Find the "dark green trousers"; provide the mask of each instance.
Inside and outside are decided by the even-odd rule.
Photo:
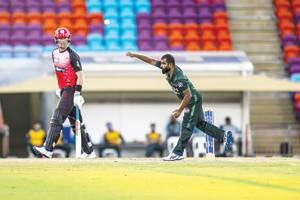
[[[179,155],[182,155],[184,150],[187,146],[188,142],[192,135],[194,127],[196,126],[198,128],[203,132],[208,135],[209,135],[214,138],[218,141],[223,142],[224,132],[223,130],[205,121],[204,116],[202,105],[202,101],[200,100],[195,103],[191,103],[184,111],[184,115],[182,125],[181,134],[177,144],[174,149],[173,152]]]

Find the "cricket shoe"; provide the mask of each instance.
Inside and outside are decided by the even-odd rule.
[[[41,157],[52,158],[53,152],[46,150],[45,147],[41,146],[43,147],[40,147],[34,146],[33,149],[35,153],[36,156]]]
[[[174,154],[176,153],[172,153],[170,154],[166,157],[163,158],[163,161],[173,161],[185,159],[184,158],[182,155]]]
[[[231,149],[233,143],[233,139],[232,132],[230,131],[226,131],[224,135],[223,146],[224,144],[225,151],[227,151]]]
[[[93,151],[89,154],[88,154],[84,152],[81,154],[79,158],[82,159],[91,159],[96,158],[96,155],[94,151]]]

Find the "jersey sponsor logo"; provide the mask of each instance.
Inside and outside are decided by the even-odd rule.
[[[66,70],[64,68],[56,67],[55,66],[55,71],[60,72],[64,72]]]
[[[179,90],[175,87],[172,87],[172,91],[177,95],[179,94]]]

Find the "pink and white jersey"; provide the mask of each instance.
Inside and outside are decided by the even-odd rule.
[[[80,59],[78,54],[73,51],[69,46],[65,51],[61,52],[60,53],[58,48],[57,48],[53,50],[52,55],[53,63],[55,68],[56,76],[58,81],[58,85],[60,89],[70,86],[72,86],[71,87],[76,85],[77,77],[76,72],[81,71],[82,69]]]

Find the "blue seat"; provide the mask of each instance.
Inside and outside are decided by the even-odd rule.
[[[136,13],[150,13],[151,11],[151,7],[145,6],[137,6],[136,9]]]
[[[107,7],[118,7],[119,4],[118,4],[117,0],[103,0],[103,2],[102,2],[104,7],[106,8]]]
[[[93,1],[89,2],[91,3],[87,2],[87,8],[88,12],[94,11],[94,9],[98,10],[98,12],[101,12],[102,10],[102,6],[101,2],[97,1]]]
[[[120,38],[119,32],[117,31],[112,30],[110,31],[105,33],[105,40],[119,40]]]
[[[135,17],[135,13],[132,7],[126,7],[124,8],[125,7],[121,8],[120,16],[121,18],[130,17],[134,18]]]
[[[134,40],[135,41],[136,40],[136,36],[135,32],[130,30],[127,30],[123,32],[121,36],[121,40]]]
[[[16,47],[15,45],[13,49],[14,53],[14,57],[19,58],[25,58],[29,56],[29,51],[27,46],[23,45],[16,45]]]
[[[46,52],[52,52],[53,50],[54,49],[58,47],[54,45],[46,45],[45,47],[44,45],[43,51]]]
[[[13,49],[12,46],[8,45],[0,45],[0,57],[3,58],[11,58],[13,56],[12,51],[13,53]]]
[[[91,6],[93,7],[88,7],[87,9],[89,13],[96,12],[102,12],[102,8],[101,7],[97,7]]]
[[[87,45],[77,45],[73,48],[77,51],[80,52],[85,52],[90,50],[89,46]]]
[[[291,80],[295,82],[300,82],[300,73],[293,73],[291,76]]]
[[[122,43],[122,49],[125,50],[130,50],[135,51],[137,50],[137,46],[135,41],[129,40],[123,40]]]
[[[110,51],[117,51],[121,50],[121,47],[118,41],[107,41],[106,44],[106,49]]]
[[[88,45],[91,50],[100,51],[105,50],[103,43],[103,36],[100,34],[96,33],[92,33],[92,34],[87,35]]]
[[[108,28],[116,28],[114,29],[119,28],[119,22],[118,18],[105,18],[104,20],[105,26],[105,30]]]
[[[119,17],[119,13],[117,7],[106,7],[104,11],[104,14],[105,18],[117,18]]]
[[[136,23],[134,21],[128,20],[122,20],[121,27],[123,29],[136,29]]]
[[[86,3],[87,5],[95,3],[100,3],[101,5],[101,0],[86,0]]]
[[[89,42],[95,42],[93,41],[99,42],[103,42],[103,35],[102,35],[98,33],[90,33],[89,35],[88,33],[87,40]]]
[[[29,53],[29,57],[32,58],[38,58],[42,56],[43,48],[43,46],[41,45],[31,45],[31,47],[30,45],[28,49]]]
[[[131,0],[120,0],[119,4],[121,8],[122,7],[133,7],[134,5],[133,1]]]

